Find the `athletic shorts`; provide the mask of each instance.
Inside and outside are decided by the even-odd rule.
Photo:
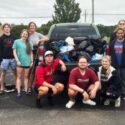
[[[10,68],[13,70],[16,70],[16,60],[14,59],[3,59],[1,63],[1,69],[6,71],[7,70]]]

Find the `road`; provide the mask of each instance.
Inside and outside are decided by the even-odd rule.
[[[49,106],[46,98],[43,99],[43,108],[38,110],[35,106],[35,96],[37,95],[33,94],[32,96],[24,95],[20,98],[16,98],[16,93],[5,93],[4,95],[0,95],[0,125],[124,125],[125,123],[125,101],[123,100],[122,99],[122,104],[120,108],[114,108],[114,106],[93,106],[87,106],[83,104],[79,99],[72,109],[67,109],[66,110],[65,105],[68,100],[65,93],[61,94],[54,98],[54,106]],[[11,74],[8,75],[6,82],[10,83],[13,82]]]

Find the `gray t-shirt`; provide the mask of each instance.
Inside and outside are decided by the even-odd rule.
[[[43,34],[36,32],[35,33],[30,35],[29,38],[30,43],[34,46],[38,45],[37,44],[36,41],[37,41],[43,37],[45,37]]]

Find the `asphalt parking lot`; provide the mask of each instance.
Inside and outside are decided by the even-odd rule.
[[[109,106],[105,106],[101,105],[97,106],[92,106],[84,105],[79,99],[73,108],[71,109],[67,109],[66,110],[65,105],[68,100],[65,93],[63,93],[59,95],[54,98],[54,106],[49,106],[46,98],[43,99],[43,108],[39,109],[36,108],[35,103],[35,92],[32,96],[24,95],[20,98],[16,98],[16,93],[6,93],[2,95],[0,95],[0,125],[83,125],[81,124],[88,125],[124,125],[125,123],[125,101],[123,100],[120,108],[115,108],[113,105]],[[10,84],[13,81],[10,73],[6,81]]]

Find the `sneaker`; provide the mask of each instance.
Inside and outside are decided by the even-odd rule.
[[[36,99],[36,107],[38,108],[42,108],[42,103],[41,105],[40,99]]]
[[[16,90],[14,89],[9,89],[11,90],[6,89],[3,91],[7,93],[14,92]]]
[[[120,107],[121,103],[121,99],[122,98],[118,97],[115,102],[115,107]]]
[[[75,106],[75,100],[73,101],[74,100],[69,100],[67,104],[66,103],[66,108],[70,109],[70,107],[71,109],[74,104]]]
[[[82,100],[83,103],[86,104],[94,106],[96,105],[96,102],[93,101],[89,99],[86,101]]]
[[[31,94],[32,92],[32,90],[30,86],[28,89],[28,93]]]
[[[22,96],[21,93],[17,93],[17,96],[18,98]]]
[[[4,90],[0,90],[0,95],[4,94]]]
[[[110,104],[110,99],[106,99],[104,102],[104,105],[107,106]]]

